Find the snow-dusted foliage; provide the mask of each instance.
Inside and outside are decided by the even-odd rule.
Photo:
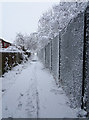
[[[37,33],[32,33],[29,35],[24,35],[20,33],[18,33],[16,37],[15,44],[19,46],[24,50],[28,50],[26,49],[33,51],[35,51],[37,48],[38,43],[37,40],[38,42]]]
[[[46,45],[47,45],[50,40],[50,38],[52,39],[58,35],[60,31],[67,27],[67,26],[71,19],[72,19],[78,15],[79,13],[83,12],[87,5],[87,2],[61,2],[58,4],[53,6],[52,9],[49,10],[45,12],[39,20],[38,23],[38,29],[36,33],[32,33],[29,35],[24,35],[20,33],[17,34],[16,38],[15,43],[23,48],[32,50],[32,51],[36,51],[42,48]],[[78,0],[74,0],[76,1]]]
[[[53,6],[53,8],[45,13],[43,15],[40,19],[39,21],[38,28],[38,34],[39,42],[42,44],[40,44],[41,46],[46,45],[49,40],[49,38],[52,38],[57,36],[62,29],[66,28],[71,19],[73,19],[75,17],[80,13],[84,11],[87,5],[87,2],[61,2],[57,5]],[[45,38],[47,39],[42,39]]]
[[[25,40],[28,42],[25,44],[27,49],[34,51],[37,49],[38,43],[37,44],[38,40],[37,33],[32,33],[28,36],[25,36]]]

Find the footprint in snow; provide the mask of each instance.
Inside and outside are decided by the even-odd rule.
[[[25,94],[20,93],[20,96],[23,96]]]
[[[19,110],[21,110],[22,106],[22,104],[20,100],[18,106]]]
[[[19,101],[24,95],[23,93],[22,93],[21,92],[18,98]]]
[[[7,105],[5,108],[6,112],[8,109]]]
[[[57,90],[54,89],[50,90],[50,91],[56,94],[63,94],[63,91],[61,90]]]
[[[2,92],[5,92],[6,90],[7,89],[2,89]]]

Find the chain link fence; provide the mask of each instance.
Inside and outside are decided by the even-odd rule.
[[[77,108],[75,107],[80,108],[80,107],[88,112],[88,117],[89,115],[89,75],[89,5],[85,11],[85,12],[78,14],[75,18],[71,20],[66,29],[63,29],[59,34],[59,35],[51,40],[50,41],[39,53],[38,51],[38,55],[41,60],[44,64],[52,73],[55,79],[57,84],[62,85],[65,91],[71,102],[71,106]]]

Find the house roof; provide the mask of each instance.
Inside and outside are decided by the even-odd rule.
[[[4,40],[0,38],[0,41],[2,41],[6,43],[11,44],[11,43]]]

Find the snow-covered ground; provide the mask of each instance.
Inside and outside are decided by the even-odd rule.
[[[77,113],[78,111],[76,109],[70,108],[69,103],[69,101],[62,88],[60,87],[58,88],[55,83],[55,81],[53,77],[48,70],[44,68],[43,64],[39,61],[37,57],[35,56],[36,57],[31,60],[30,60],[26,63],[21,64],[15,67],[10,71],[7,74],[6,72],[2,78],[2,117],[5,118],[11,117],[14,118],[75,118],[77,117]]]

